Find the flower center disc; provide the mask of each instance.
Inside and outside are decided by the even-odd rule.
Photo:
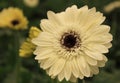
[[[71,48],[75,46],[76,42],[76,37],[73,36],[75,35],[67,35],[64,39],[63,45],[69,48]]]
[[[67,33],[64,33],[61,39],[61,43],[62,47],[68,50],[69,51],[75,50],[73,49],[76,48],[80,46],[80,40],[79,35],[74,32],[71,31]]]
[[[19,21],[18,20],[14,20],[10,23],[12,23],[13,26],[14,24],[14,26],[19,24]]]

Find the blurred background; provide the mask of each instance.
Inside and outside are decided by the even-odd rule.
[[[105,55],[108,57],[108,62],[107,62],[105,67],[104,68],[100,68],[100,73],[90,78],[85,78],[86,82],[87,83],[120,83],[120,0],[39,0],[39,2],[37,6],[33,7],[31,7],[25,4],[23,0],[0,0],[0,12],[5,8],[12,7],[16,7],[22,9],[29,22],[28,27],[28,29],[24,30],[19,30],[20,35],[21,37],[20,44],[16,46],[16,43],[19,41],[16,41],[15,36],[18,31],[5,29],[0,28],[0,83],[53,83],[53,80],[47,75],[45,71],[40,68],[38,63],[34,59],[35,56],[33,55],[27,58],[21,57],[18,56],[19,48],[21,44],[21,42],[25,40],[28,36],[29,30],[31,26],[35,26],[39,27],[40,20],[44,18],[47,18],[47,11],[50,10],[54,11],[55,12],[59,12],[63,11],[68,7],[74,4],[76,4],[79,8],[85,5],[87,5],[90,7],[88,8],[96,7],[97,11],[99,11],[103,13],[106,18],[104,24],[111,26],[111,33],[112,33],[114,37],[112,43],[113,45],[108,54]],[[65,81],[64,81],[60,83],[69,83]],[[80,79],[78,83],[82,83]]]

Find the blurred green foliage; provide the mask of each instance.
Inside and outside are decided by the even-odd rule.
[[[46,16],[48,10],[51,10],[55,12],[59,12],[65,10],[65,8],[74,4],[75,4],[79,7],[81,7],[88,4],[89,8],[94,7],[96,7],[97,11],[99,11],[103,12],[104,16],[106,16],[106,20],[104,24],[107,24],[111,26],[111,33],[113,34],[114,38],[113,42],[112,40],[113,46],[108,54],[106,54],[109,60],[104,68],[101,68],[100,72],[98,75],[94,76],[91,78],[85,78],[86,82],[87,83],[120,83],[120,39],[120,8],[116,9],[109,13],[105,13],[103,10],[104,6],[116,0],[40,0],[39,6],[38,6],[34,8],[30,8],[24,5],[23,0],[0,0],[0,11],[4,8],[11,7],[9,6],[17,7],[22,9],[26,17],[28,18],[29,22],[29,27],[32,26],[37,26],[39,27],[40,20],[44,18],[47,18],[47,14]],[[20,43],[28,36],[28,32],[29,28],[27,30],[21,31],[16,31],[5,29],[0,29],[0,83],[54,83],[52,82],[56,80],[51,80],[51,78],[47,75],[45,71],[40,68],[39,69],[39,64],[34,60],[34,56],[32,56],[28,58],[21,58],[17,56],[18,54],[18,50]],[[20,36],[20,40],[21,42],[19,42],[16,36]],[[62,83],[68,83],[64,81],[63,81]],[[79,83],[81,83],[81,80],[79,80]],[[17,35],[15,34],[20,33]]]

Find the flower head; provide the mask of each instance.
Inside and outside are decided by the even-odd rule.
[[[24,4],[29,7],[35,7],[39,4],[39,0],[24,0]]]
[[[77,78],[83,79],[85,77],[89,77],[93,75],[93,74],[97,74],[99,71],[98,67],[102,67],[104,66],[107,59],[104,55],[103,53],[107,53],[108,52],[108,48],[112,47],[111,46],[112,35],[109,33],[110,29],[110,27],[106,25],[102,25],[101,23],[105,20],[105,18],[102,13],[98,12],[97,13],[95,8],[88,9],[87,5],[79,9],[78,9],[76,5],[71,6],[73,7],[69,7],[64,11],[66,12],[57,13],[55,14],[54,12],[50,11],[47,12],[48,19],[42,19],[40,25],[43,31],[42,33],[38,35],[38,37],[33,39],[32,41],[37,47],[34,53],[36,55],[35,59],[40,63],[40,67],[46,70],[50,77],[51,76],[53,78],[58,77],[58,80],[61,81],[65,78],[68,82],[68,80],[72,81],[76,81]]]
[[[104,11],[108,13],[112,11],[117,8],[120,8],[120,1],[115,1],[109,4],[104,7]]]
[[[18,9],[20,8],[15,8],[11,7],[7,9],[3,9],[0,14],[0,27],[6,27],[17,30],[22,29],[26,29],[27,28],[28,20],[27,19],[23,14],[22,10]]]
[[[36,38],[41,31],[36,27],[31,27],[30,30],[29,34],[29,38],[27,38],[25,42],[24,41],[20,48],[19,53],[20,56],[23,57],[28,57],[33,54],[34,49],[35,51],[36,45],[35,45],[30,41],[34,38]]]

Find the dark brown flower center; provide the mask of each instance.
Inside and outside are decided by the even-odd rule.
[[[76,48],[80,46],[80,40],[79,35],[74,32],[71,31],[67,33],[64,33],[61,39],[61,41],[62,47],[68,50],[71,50],[72,48]]]
[[[14,26],[19,24],[19,21],[18,20],[14,20],[10,23],[12,23],[13,26],[14,24]]]
[[[76,37],[73,36],[75,35],[70,35],[72,34],[65,36],[65,39],[64,37],[63,42],[64,40],[63,45],[69,48],[71,48],[75,46],[76,42]]]

